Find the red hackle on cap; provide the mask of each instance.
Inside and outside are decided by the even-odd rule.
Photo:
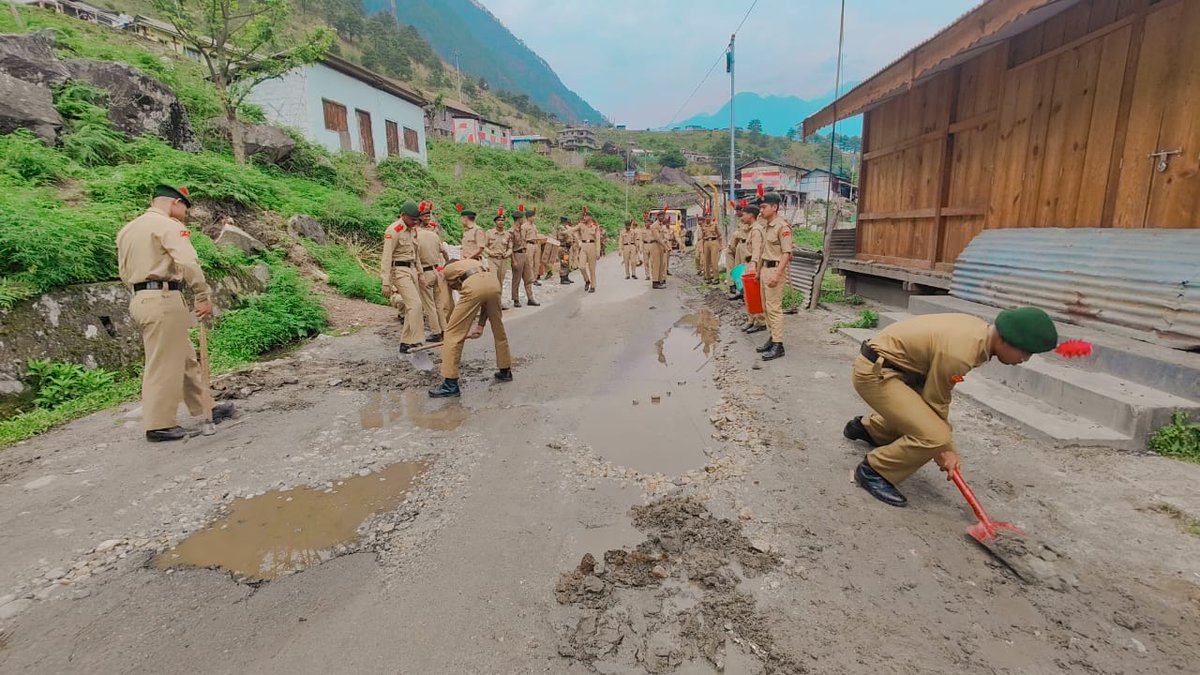
[[[461,203],[456,203],[456,210],[461,213],[464,209]]]
[[[744,197],[741,201],[741,208],[745,209],[748,205],[748,199]]]
[[[178,192],[180,192],[183,196],[188,197],[189,193],[187,188],[182,186],[177,188]]]
[[[764,185],[761,183],[757,185],[756,191],[757,197],[761,200],[764,196],[765,192]]]
[[[428,202],[423,200],[419,203],[418,208],[419,212],[425,212],[429,210],[429,206]]]
[[[1054,350],[1057,354],[1065,358],[1077,358],[1091,355],[1093,351],[1093,347],[1092,343],[1082,340],[1071,340],[1061,344]]]
[[[503,207],[499,207],[497,211],[497,216],[504,216],[505,212]]]
[[[519,204],[518,208],[518,212],[522,214],[523,214],[525,210],[523,204]]]
[[[588,213],[588,208],[585,206],[583,206],[582,209],[582,213],[585,215],[589,214]]]

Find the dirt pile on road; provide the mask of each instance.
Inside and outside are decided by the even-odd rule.
[[[740,522],[715,517],[698,497],[667,497],[632,510],[634,523],[648,538],[632,550],[617,549],[605,552],[602,563],[587,553],[577,568],[561,575],[555,589],[557,602],[579,608],[575,623],[561,628],[559,654],[592,665],[602,661],[610,668],[658,673],[669,672],[684,663],[704,660],[721,670],[725,667],[728,644],[734,644],[761,663],[766,673],[794,673],[807,672],[794,658],[778,649],[753,596],[737,588],[743,578],[758,576],[776,569],[780,556],[753,544],[743,533]]]

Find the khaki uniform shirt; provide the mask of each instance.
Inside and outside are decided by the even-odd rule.
[[[484,230],[476,225],[472,225],[464,228],[461,243],[461,252],[462,258],[469,258],[478,259],[482,254],[488,243],[488,233]]]
[[[523,250],[527,253],[537,246],[538,232],[535,225],[527,220],[525,220],[519,229],[514,231],[514,237],[513,248],[514,252],[520,252]]]
[[[793,249],[793,243],[791,235],[791,228],[787,221],[777,214],[775,217],[763,225],[764,245],[763,260],[770,261],[782,261],[785,254],[790,254]]]
[[[512,257],[512,244],[511,233],[508,231],[501,232],[495,229],[488,232],[488,237],[485,252],[488,258],[492,260],[502,260]]]
[[[649,228],[650,243],[660,244],[669,248],[669,232],[666,226],[656,221]]]
[[[581,223],[576,226],[576,233],[581,243],[594,243],[600,240],[601,236],[600,226],[597,222],[595,225],[590,224]]]
[[[209,289],[190,239],[190,232],[184,224],[158,209],[152,208],[124,226],[117,235],[119,273],[122,281],[130,285],[147,281],[182,281],[192,290],[196,303],[209,301]]]
[[[639,238],[636,232],[631,229],[626,230],[622,230],[620,234],[619,244],[622,248],[626,246],[637,246],[639,242]]]
[[[708,222],[700,225],[700,235],[702,241],[719,241],[721,236],[719,228],[715,222]]]
[[[440,237],[436,232],[426,228],[422,228],[417,231],[416,243],[418,260],[421,267],[419,271],[427,271],[426,268],[440,266],[443,261],[441,256],[442,244]]]
[[[879,355],[903,370],[927,376],[921,396],[944,420],[948,418],[950,401],[955,380],[992,358],[989,342],[990,328],[988,323],[976,317],[964,314],[933,314],[900,321],[886,327],[868,341]]]
[[[738,226],[731,237],[728,243],[727,251],[730,257],[734,260],[733,265],[745,263],[749,254],[746,247],[750,231],[750,227],[739,220]]]
[[[404,261],[415,262],[417,257],[414,228],[407,226],[401,218],[389,225],[384,237],[385,238],[383,254],[381,258],[381,274],[384,285],[391,285],[392,277],[393,261]]]
[[[560,246],[564,248],[569,248],[572,244],[574,239],[573,226],[561,224],[556,227],[554,234],[554,238],[560,242]]]
[[[764,229],[765,221],[762,219],[758,219],[749,227],[744,244],[750,260],[756,271],[762,268],[762,264],[765,247],[765,240]]]

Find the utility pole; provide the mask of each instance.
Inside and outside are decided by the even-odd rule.
[[[735,104],[734,100],[735,92],[734,57],[735,35],[731,35],[727,53],[727,71],[730,76],[730,146],[728,174],[729,178],[728,199],[732,202],[736,201],[735,185],[736,183],[735,150],[736,126],[735,121]],[[725,227],[725,237],[729,236],[729,223],[728,218]]]
[[[462,89],[463,79],[459,63],[460,51],[456,48],[454,52],[456,72],[458,76],[458,100],[463,102]]]

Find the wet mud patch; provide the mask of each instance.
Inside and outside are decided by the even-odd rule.
[[[740,522],[715,517],[698,497],[671,496],[633,509],[633,522],[648,538],[631,550],[618,549],[605,552],[601,562],[588,552],[576,568],[561,574],[554,591],[558,603],[576,608],[575,622],[559,627],[559,654],[604,672],[670,673],[685,663],[706,662],[719,670],[725,669],[728,645],[737,645],[744,654],[754,657],[765,673],[804,673],[808,670],[775,643],[765,615],[758,610],[754,597],[738,588],[739,582],[774,570],[781,563],[778,554],[755,546],[743,533]]]
[[[1042,586],[1060,591],[1065,591],[1079,587],[1079,579],[1067,569],[1068,562],[1064,555],[1053,549],[1047,543],[1029,535],[1000,529],[994,538],[980,544],[989,551],[997,562],[1012,571],[1023,582]]]
[[[151,560],[151,566],[157,569],[204,568],[225,570],[240,582],[259,583],[304,570],[338,556],[363,550],[364,541],[358,536],[363,525],[374,515],[394,510],[404,501],[415,481],[431,467],[427,461],[395,463],[375,472],[363,472],[357,476],[333,481],[327,488],[306,487],[269,491],[257,496],[234,500],[226,515]]]

